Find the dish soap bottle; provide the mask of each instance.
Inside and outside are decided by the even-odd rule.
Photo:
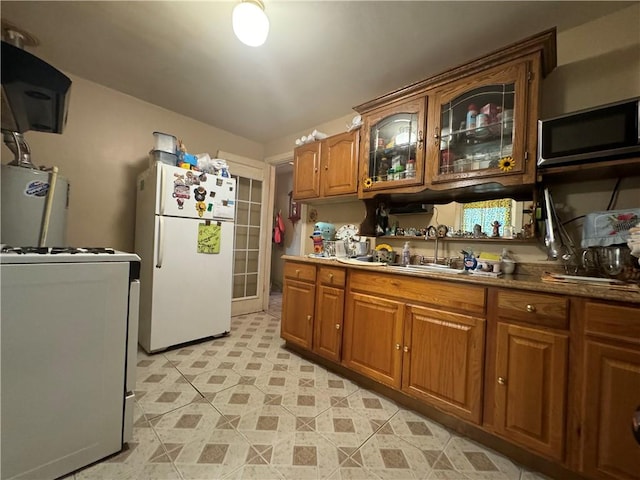
[[[402,257],[401,261],[402,265],[409,265],[410,263],[410,252],[409,243],[408,241],[404,243],[404,246],[402,252]]]

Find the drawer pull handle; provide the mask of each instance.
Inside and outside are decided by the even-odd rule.
[[[301,270],[297,269],[294,271],[296,272],[296,276],[299,277],[300,273],[300,271]]]
[[[311,315],[307,315],[307,320],[310,321],[311,321],[312,317]]]
[[[401,346],[398,342],[395,347],[397,349],[395,350],[400,350],[401,348]]]
[[[498,384],[502,385],[506,385],[507,382],[505,378],[501,377],[497,377],[499,378],[497,380]]]
[[[535,305],[531,304],[527,304],[526,307],[527,312],[531,313],[535,313],[536,312],[536,308]]]
[[[334,274],[332,273],[329,274],[329,279],[332,281],[334,277]]]
[[[408,346],[404,346],[403,350],[406,354],[407,353],[409,352],[409,348]]]
[[[335,326],[336,330],[340,330],[340,324],[336,324]]]

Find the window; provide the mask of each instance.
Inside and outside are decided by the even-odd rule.
[[[498,200],[493,200],[474,202],[463,205],[462,224],[462,230],[466,232],[473,232],[476,224],[481,225],[483,232],[491,236],[493,229],[493,223],[497,220],[501,227],[513,224],[512,214],[514,207],[514,202],[510,199],[500,199]]]

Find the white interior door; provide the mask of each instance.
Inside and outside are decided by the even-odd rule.
[[[268,309],[268,301],[271,249],[271,227],[270,212],[272,211],[273,197],[271,189],[274,168],[263,162],[219,151],[218,157],[227,160],[232,177],[236,178],[236,206],[233,273],[232,315],[239,315]]]

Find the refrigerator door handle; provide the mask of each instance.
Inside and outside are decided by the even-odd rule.
[[[161,215],[158,218],[158,244],[157,255],[156,268],[161,268],[163,261],[164,239],[164,219]]]
[[[160,186],[159,197],[160,203],[159,208],[160,206],[159,212],[160,216],[165,214],[165,170],[164,166],[160,164],[159,166],[160,170]]]

